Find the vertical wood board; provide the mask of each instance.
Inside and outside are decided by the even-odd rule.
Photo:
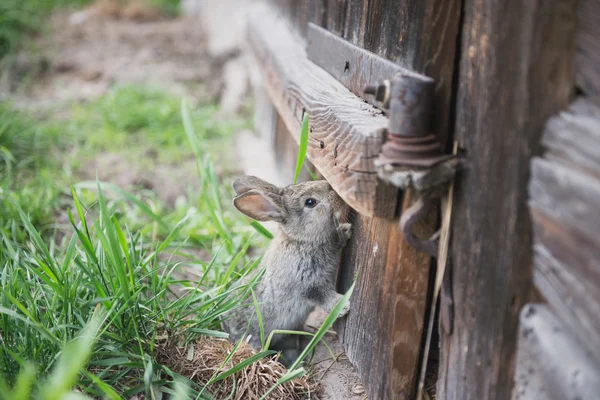
[[[530,173],[529,158],[539,151],[540,138],[545,121],[555,112],[566,107],[572,90],[575,40],[576,1],[568,0],[541,2],[523,0],[508,2],[473,0],[465,0],[457,99],[456,139],[466,155],[466,166],[457,179],[453,217],[451,257],[455,316],[453,335],[443,337],[438,397],[447,400],[509,399],[513,382],[519,311],[531,296],[532,268],[532,229],[527,205],[526,188]]]
[[[516,381],[513,396],[513,400],[536,400],[540,399],[557,400],[573,399],[584,400],[592,400],[597,399],[600,392],[600,380],[595,372],[598,366],[570,335],[565,326],[555,318],[550,309],[543,305],[537,305],[529,304],[522,310],[520,322],[519,353],[517,358]]]

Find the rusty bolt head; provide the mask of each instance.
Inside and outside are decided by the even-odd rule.
[[[382,103],[382,107],[386,108],[390,105],[388,104],[389,100],[389,91],[390,85],[388,80],[387,80],[377,85],[373,84],[365,86],[363,92],[366,94],[374,95],[376,100]]]
[[[378,85],[366,85],[363,91],[365,94],[376,95],[378,89]]]

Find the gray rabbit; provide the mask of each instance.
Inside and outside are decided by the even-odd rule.
[[[276,221],[281,226],[263,257],[261,267],[266,271],[254,289],[262,317],[265,339],[274,330],[302,330],[309,313],[316,307],[320,307],[329,313],[343,296],[335,291],[336,272],[341,252],[351,234],[351,224],[339,222],[345,203],[326,181],[311,181],[281,188],[252,176],[242,176],[232,183],[237,196],[233,200],[234,206],[244,214],[258,221]],[[258,350],[261,346],[260,329],[251,297],[244,303],[249,305],[238,309],[227,316],[223,324],[231,339],[237,340],[250,334],[249,343]],[[296,337],[274,334],[270,348],[282,351],[288,363],[299,354]],[[341,315],[348,313],[347,304]],[[251,274],[245,281],[253,278]]]

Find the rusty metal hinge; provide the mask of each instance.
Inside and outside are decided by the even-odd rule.
[[[435,134],[429,131],[435,81],[431,78],[417,73],[355,45],[312,23],[308,23],[307,54],[310,59],[334,77],[355,94],[367,102],[380,108],[389,118],[387,141],[376,164],[380,178],[400,188],[415,190],[418,194],[417,202],[403,213],[400,223],[408,244],[437,258],[437,242],[431,238],[422,239],[415,236],[412,231],[413,225],[428,213],[454,176],[459,160],[451,155],[442,154],[440,145]]]
[[[380,178],[400,188],[414,190],[417,194],[417,201],[403,213],[400,220],[401,228],[408,243],[417,249],[437,258],[438,254],[437,236],[425,239],[415,236],[411,227],[418,221],[428,215],[442,195],[447,192],[448,185],[453,179],[460,162],[456,155],[442,153],[441,144],[430,130],[431,114],[434,86],[433,78],[422,79],[411,75],[397,74],[390,79],[379,84],[365,87],[365,92],[373,94],[389,117],[387,140],[375,164]]]

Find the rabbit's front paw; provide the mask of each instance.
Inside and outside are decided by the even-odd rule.
[[[341,236],[344,240],[344,242],[351,238],[352,230],[352,225],[349,223],[343,223],[339,225],[338,230]]]
[[[343,317],[348,314],[348,313],[350,310],[350,302],[347,302],[344,306],[338,317],[339,318]]]

